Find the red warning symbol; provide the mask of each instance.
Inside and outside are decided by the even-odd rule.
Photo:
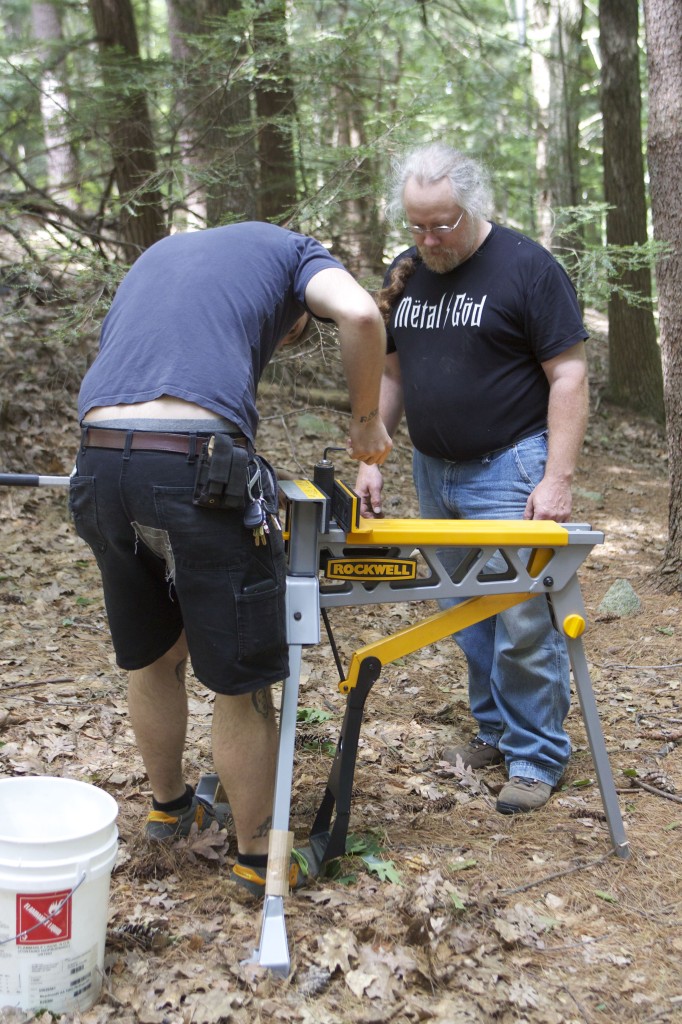
[[[62,942],[71,938],[71,888],[62,891],[34,894],[16,894],[16,915],[17,945],[35,945]]]

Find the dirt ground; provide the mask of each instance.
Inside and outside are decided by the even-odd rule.
[[[89,781],[113,795],[119,804],[120,853],[112,878],[103,994],[91,1011],[39,1019],[88,1024],[239,1024],[287,1021],[327,1024],[440,1021],[449,1024],[583,1024],[682,1021],[680,841],[682,822],[681,592],[671,596],[658,586],[667,522],[666,453],[661,430],[611,406],[603,399],[607,351],[602,320],[590,317],[593,414],[575,488],[574,519],[605,533],[578,573],[590,621],[584,644],[632,855],[627,861],[613,855],[577,700],[567,723],[575,750],[559,793],[537,814],[506,818],[493,809],[504,771],[497,767],[477,778],[448,768],[438,757],[445,742],[471,734],[463,662],[451,640],[442,641],[385,669],[368,702],[354,787],[351,854],[338,864],[337,877],[319,879],[285,902],[292,970],[286,980],[244,963],[259,942],[260,908],[231,886],[227,872],[236,852],[229,830],[180,842],[170,851],[149,850],[140,834],[151,795],[126,717],[125,676],[113,663],[94,560],[69,526],[64,488],[3,488],[0,499],[3,558],[0,567],[0,776],[49,774]],[[68,474],[77,437],[74,404],[84,358],[51,340],[49,310],[9,309],[0,345],[3,369],[1,470]],[[264,394],[259,446],[280,468],[308,478],[325,445],[343,444],[345,411],[313,404],[312,397],[340,387],[338,360],[328,344],[289,354],[274,368]],[[326,780],[345,705],[328,643],[305,650],[292,817],[297,842],[304,843]],[[356,647],[432,610],[432,606],[331,610],[332,629],[345,665]],[[190,782],[210,771],[210,695],[191,679],[187,769]],[[389,514],[416,515],[407,436],[401,432],[385,474]],[[628,580],[641,604],[636,613],[621,617],[599,607],[618,580]],[[5,1008],[1,1024],[28,1021],[30,1014]],[[353,466],[341,457],[338,475],[352,485]]]

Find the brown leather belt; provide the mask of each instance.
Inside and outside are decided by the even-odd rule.
[[[82,446],[124,450],[127,446],[132,450],[162,451],[192,455],[200,453],[203,444],[214,432],[207,432],[206,436],[189,434],[117,429],[99,428],[84,424]],[[230,435],[235,445],[244,448],[248,447],[248,439],[242,435]],[[126,444],[130,436],[130,445]]]

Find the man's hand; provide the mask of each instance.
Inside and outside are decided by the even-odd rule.
[[[524,520],[553,520],[560,523],[569,521],[572,508],[572,500],[571,487],[569,483],[560,479],[552,479],[546,475],[530,494],[528,498],[524,515]]]
[[[347,452],[351,459],[371,465],[379,466],[385,461],[392,448],[392,441],[379,415],[363,423],[351,420],[350,435],[347,440]]]
[[[369,465],[362,463],[359,468],[354,489],[360,498],[360,512],[363,517],[370,518],[382,516],[381,494],[383,483],[382,475],[377,465]]]

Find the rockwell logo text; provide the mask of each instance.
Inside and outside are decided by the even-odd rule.
[[[330,559],[326,566],[325,577],[329,579],[341,579],[355,581],[377,580],[382,578],[407,580],[416,579],[416,562],[412,560],[391,559],[371,560],[349,559]]]
[[[444,293],[439,303],[430,304],[408,296],[402,298],[396,310],[393,324],[394,328],[431,329],[436,330],[444,328],[462,326],[480,327],[483,308],[487,298],[487,293],[476,303],[473,298],[465,293]]]

